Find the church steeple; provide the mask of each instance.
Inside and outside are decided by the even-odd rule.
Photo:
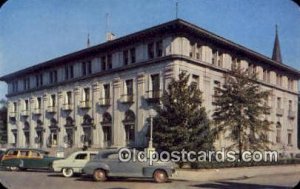
[[[280,45],[278,35],[278,31],[277,26],[276,24],[276,29],[275,40],[273,50],[272,58],[273,60],[279,62],[277,63],[282,63],[282,59],[281,54]]]

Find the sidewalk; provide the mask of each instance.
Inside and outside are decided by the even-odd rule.
[[[178,180],[201,181],[212,181],[216,180],[233,179],[241,178],[256,177],[262,175],[270,175],[283,174],[300,173],[300,164],[296,165],[289,165],[267,166],[245,167],[233,168],[211,169],[202,169],[198,170],[188,169],[180,169],[176,170],[177,174],[171,179]]]

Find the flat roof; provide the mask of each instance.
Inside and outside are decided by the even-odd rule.
[[[266,56],[231,41],[215,34],[199,27],[193,24],[181,19],[177,19],[165,23],[136,32],[113,40],[109,41],[87,48],[78,51],[59,57],[46,61],[12,73],[0,77],[0,81],[8,81],[15,78],[38,71],[61,65],[63,63],[70,62],[99,52],[104,49],[113,48],[118,45],[132,42],[132,40],[138,39],[149,36],[149,35],[161,33],[162,34],[170,32],[172,33],[181,32],[186,32],[194,35],[203,37],[208,39],[214,42],[225,46],[241,54],[261,61],[268,64],[270,66],[278,68],[289,73],[300,79],[300,71],[294,68],[284,64],[277,62]]]

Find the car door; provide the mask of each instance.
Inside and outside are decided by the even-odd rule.
[[[73,162],[73,166],[72,166],[75,171],[80,171],[89,160],[89,154],[86,152],[81,152],[76,155],[75,156]]]
[[[43,157],[41,153],[40,155],[40,152],[32,150],[30,155],[30,159],[28,160],[30,163],[30,167],[33,168],[37,169],[40,168],[44,168],[46,167],[43,162]]]

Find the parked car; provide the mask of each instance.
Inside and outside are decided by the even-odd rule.
[[[77,151],[79,152],[75,152],[70,155],[65,159],[59,160],[55,160],[52,165],[55,172],[62,172],[62,174],[66,177],[71,177],[75,174],[73,173],[82,173],[82,168],[92,159],[98,154],[98,151]]]
[[[1,161],[3,156],[5,152],[5,150],[0,149],[0,161]]]
[[[16,170],[37,169],[52,169],[52,162],[57,159],[62,159],[60,158],[48,156],[49,152],[37,149],[13,148],[14,149],[12,149],[8,149],[4,154],[1,161],[1,166],[5,167],[9,170]]]
[[[87,163],[83,169],[83,173],[88,175],[92,175],[95,181],[105,181],[109,177],[121,177],[144,178],[153,178],[155,182],[162,183],[167,181],[170,176],[175,173],[175,165],[170,162],[154,162],[150,166],[149,159],[143,162],[135,161],[131,160],[127,162],[123,162],[119,160],[118,155],[118,150],[101,150],[95,158]]]

